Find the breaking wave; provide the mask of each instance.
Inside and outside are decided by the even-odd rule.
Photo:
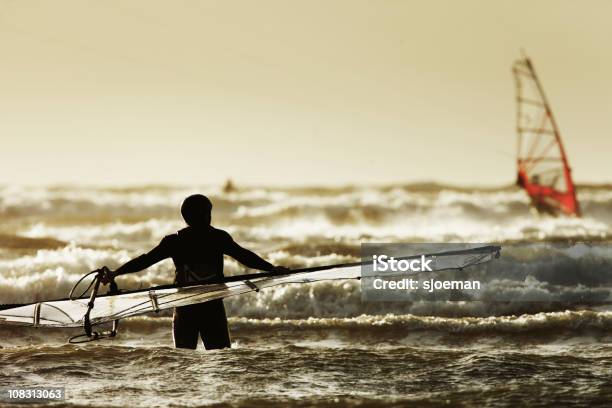
[[[515,314],[612,304],[612,249],[604,244],[592,245],[561,245],[538,244],[534,245],[503,245],[501,258],[478,267],[465,269],[460,275],[462,280],[474,279],[482,282],[483,289],[466,297],[456,291],[433,297],[426,293],[411,293],[401,302],[373,302],[362,299],[360,281],[326,281],[309,284],[285,285],[226,299],[226,304],[231,315],[253,318],[306,318],[311,316],[348,318],[366,314],[376,315],[392,313],[403,314],[449,316],[482,316]],[[87,248],[70,245],[56,250],[38,250],[34,254],[0,260],[0,303],[12,304],[64,298],[83,273],[103,265],[115,268],[135,255],[127,250]],[[301,254],[300,246],[296,245],[294,254],[281,250],[262,254],[273,262],[298,267],[358,261],[358,247],[351,248],[355,253],[338,254],[334,251],[344,249],[336,244],[327,254]],[[174,276],[172,261],[166,260],[142,272],[121,277],[117,280],[122,289],[137,289],[171,283]],[[245,273],[237,262],[227,260],[226,275]],[[454,270],[436,274],[437,279],[457,279]]]
[[[417,336],[421,343],[426,342],[422,335],[455,336],[498,337],[531,336],[535,339],[545,336],[548,343],[552,337],[566,342],[568,338],[577,337],[609,335],[612,325],[612,312],[578,311],[563,311],[520,315],[504,316],[451,318],[447,317],[387,314],[383,315],[362,315],[350,318],[320,318],[292,319],[272,318],[258,319],[242,317],[230,317],[229,321],[233,336],[259,339],[263,337],[298,338],[316,338],[318,333],[330,336],[351,337],[357,335],[365,342],[369,343],[379,337],[389,339]],[[133,317],[122,322],[120,335],[117,339],[117,343],[139,341],[155,344],[171,341],[170,337],[171,317]],[[0,332],[5,341],[18,340],[29,335],[35,343],[39,341],[63,343],[71,333],[78,333],[80,329],[36,329],[11,326],[0,326]]]
[[[145,186],[137,188],[53,187],[0,187],[0,303],[22,303],[64,297],[82,274],[104,265],[113,268],[153,247],[165,235],[182,227],[178,208],[183,197],[196,191],[208,194],[214,202],[213,219],[215,225],[228,230],[237,241],[275,263],[296,267],[358,260],[361,242],[496,242],[505,247],[512,243],[589,241],[604,244],[610,239],[612,227],[612,186],[584,186],[578,191],[585,217],[579,218],[539,216],[531,212],[527,198],[521,191],[511,187],[483,189],[454,187],[424,183],[403,186],[323,188],[244,188],[226,195],[217,187],[187,187]],[[323,282],[310,285],[288,285],[226,300],[232,315],[248,318],[350,318],[361,315],[402,314],[452,316],[480,316],[529,313],[611,301],[609,293],[612,254],[601,248],[591,258],[576,259],[569,255],[553,256],[545,251],[525,253],[504,250],[502,258],[483,271],[464,272],[466,277],[485,279],[489,288],[470,302],[430,301],[426,298],[416,298],[404,303],[375,303],[362,301],[358,282]],[[165,261],[140,273],[120,278],[120,287],[134,289],[169,283],[174,279],[172,261]],[[226,275],[245,272],[236,262],[227,259]]]
[[[156,186],[135,189],[0,187],[0,217],[3,221],[1,233],[32,238],[46,238],[91,245],[153,244],[166,234],[182,226],[178,208],[184,196],[197,191],[210,195],[214,203],[214,223],[251,242],[307,241],[313,243],[321,239],[342,239],[354,242],[359,240],[431,242],[544,240],[551,239],[609,239],[612,222],[612,190],[607,186],[585,188],[580,194],[584,218],[556,218],[534,215],[524,194],[514,188],[482,189],[464,189],[430,184],[387,187],[320,189],[272,189],[258,188],[244,189],[225,195],[217,188],[176,188]]]

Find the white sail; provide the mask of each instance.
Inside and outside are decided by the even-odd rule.
[[[265,275],[244,280],[210,284],[134,291],[129,293],[97,297],[89,316],[92,326],[129,317],[181,306],[190,305],[264,289],[279,285],[295,283],[308,283],[325,280],[358,279],[362,278],[362,267],[371,269],[371,265],[364,263],[354,263],[331,269],[292,273],[285,275]],[[41,327],[82,327],[89,299],[81,298],[73,300],[62,300],[42,302],[0,310],[0,323],[17,324]],[[436,266],[433,270],[458,269],[490,261],[499,251],[499,247],[489,246],[436,255]],[[371,277],[372,273],[368,270],[366,276]]]

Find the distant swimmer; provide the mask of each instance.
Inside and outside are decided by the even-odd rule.
[[[176,268],[175,284],[183,284],[221,278],[223,277],[223,255],[229,255],[247,267],[264,271],[287,272],[289,268],[273,265],[249,250],[242,247],[233,240],[229,233],[211,226],[212,210],[212,203],[206,196],[198,194],[186,198],[181,207],[181,213],[188,226],[174,234],[164,237],[159,244],[149,252],[129,261],[114,271],[108,272],[102,282],[106,284],[119,275],[141,271],[162,260],[172,258]],[[173,333],[175,347],[180,348],[196,349],[199,336],[207,350],[231,347],[231,342],[225,308],[222,299],[202,303],[174,308]]]
[[[236,191],[236,188],[232,180],[228,178],[223,187],[223,192],[226,194],[228,194]]]

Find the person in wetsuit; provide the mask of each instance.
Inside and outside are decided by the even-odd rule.
[[[212,203],[206,196],[198,194],[186,198],[181,207],[181,213],[188,226],[174,234],[164,237],[159,244],[149,252],[129,261],[114,271],[108,272],[102,281],[106,285],[116,276],[141,271],[166,258],[172,258],[176,268],[175,283],[184,284],[215,279],[223,277],[223,256],[229,255],[247,267],[264,271],[286,272],[287,268],[273,265],[252,252],[242,247],[233,240],[229,233],[211,226]],[[175,348],[196,349],[199,335],[207,350],[231,347],[231,343],[223,298],[208,302],[175,308],[173,318],[173,333]]]

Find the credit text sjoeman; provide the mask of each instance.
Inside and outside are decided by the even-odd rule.
[[[381,278],[377,278],[372,281],[373,290],[417,290],[422,289],[429,292],[436,290],[481,290],[481,285],[480,281],[474,280],[443,280],[429,279],[421,281],[410,278],[388,280]],[[417,258],[403,259],[398,259],[384,255],[372,255],[372,267],[373,272],[433,272],[432,264],[436,258],[423,255]]]

